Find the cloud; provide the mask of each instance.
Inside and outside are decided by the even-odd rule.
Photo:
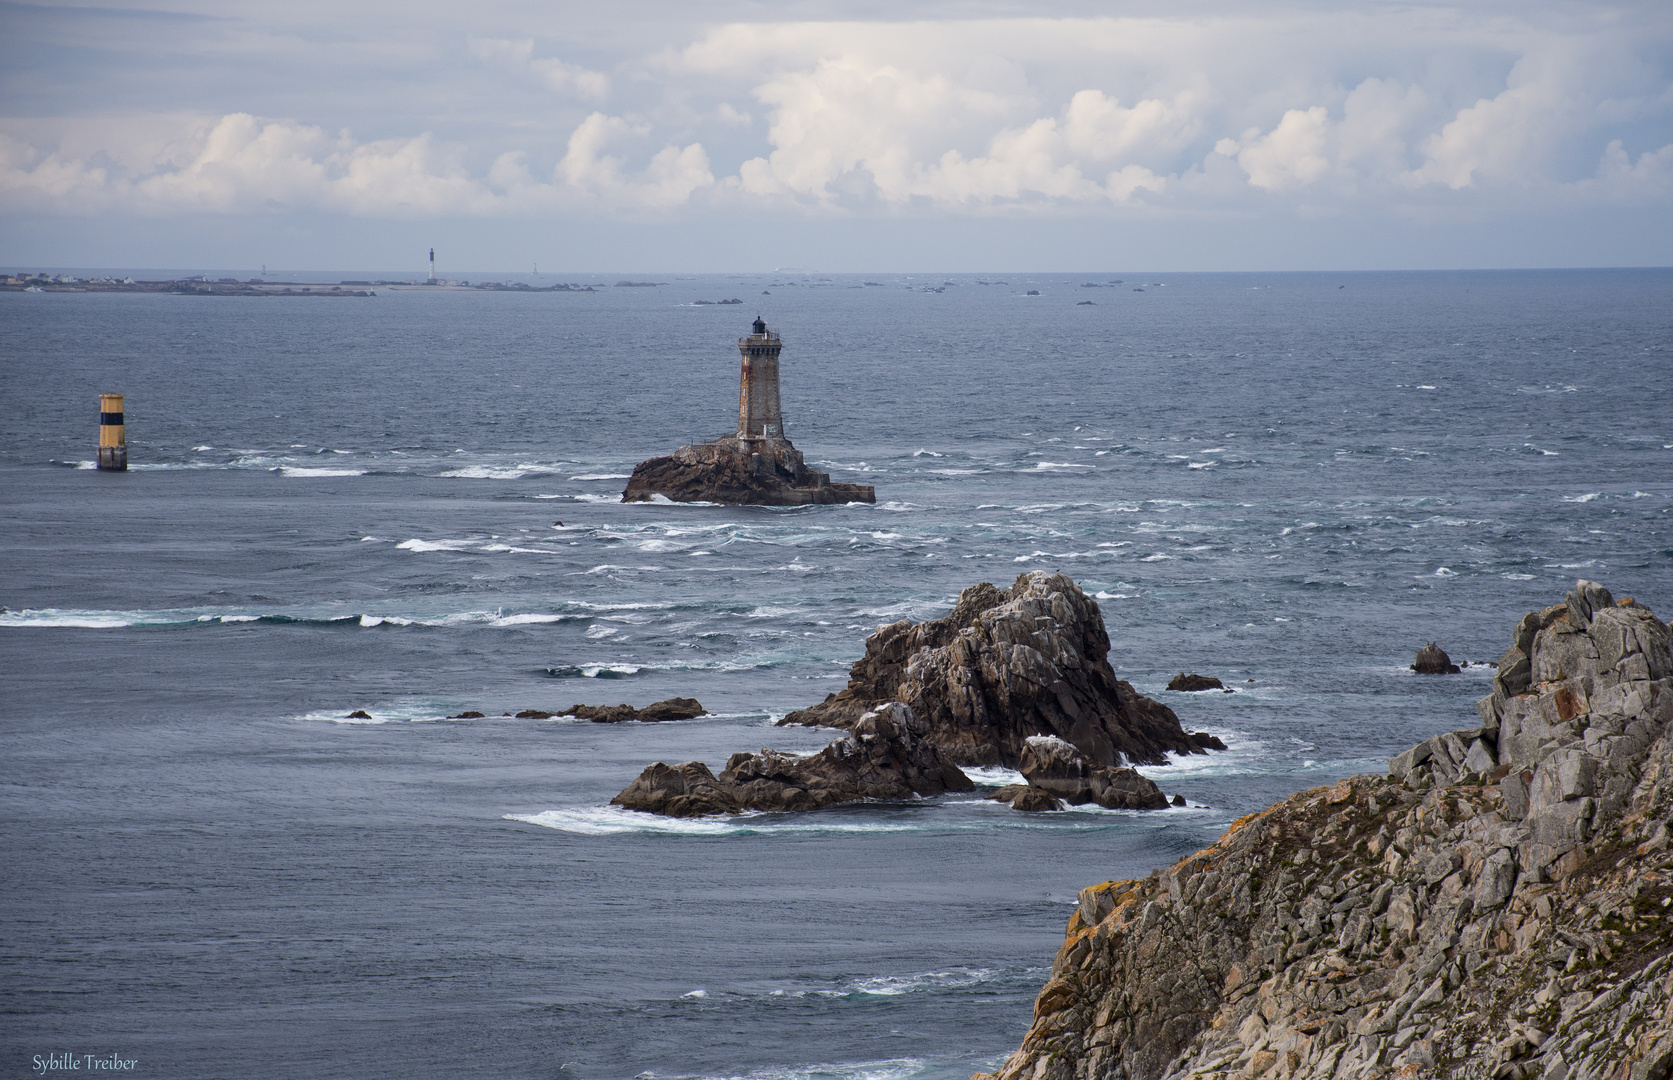
[[[1673,195],[1673,142],[1657,150],[1641,152],[1635,163],[1620,140],[1611,140],[1600,159],[1594,178],[1579,185],[1584,190],[1597,196],[1603,201],[1631,204],[1642,204],[1666,200]]]
[[[479,61],[509,70],[529,73],[543,86],[559,94],[600,102],[609,96],[610,82],[608,75],[554,58],[538,58],[534,56],[534,40],[529,38],[520,39],[486,38],[471,36],[467,38],[467,53]]]
[[[1545,54],[1523,57],[1512,70],[1505,91],[1460,110],[1453,119],[1423,142],[1424,162],[1410,177],[1413,182],[1442,184],[1455,190],[1470,187],[1483,180],[1519,183],[1539,179],[1541,166],[1558,138],[1573,126],[1583,88],[1575,85],[1575,73],[1562,56]]]
[[[406,138],[358,142],[346,131],[333,136],[318,127],[236,113],[216,119],[178,140],[193,147],[177,161],[154,152],[149,167],[134,170],[106,167],[41,148],[0,131],[0,209],[84,214],[117,210],[155,216],[188,212],[217,214],[313,210],[367,217],[473,216],[589,207],[656,208],[681,205],[697,190],[714,184],[702,145],[664,146],[637,172],[627,169],[624,158],[603,153],[605,146],[626,136],[644,137],[650,128],[594,112],[576,128],[551,182],[536,181],[522,152],[503,152],[480,179],[470,174],[459,148],[441,143],[428,133]]]
[[[1160,159],[1188,144],[1200,126],[1189,93],[1170,101],[1149,98],[1130,107],[1094,88],[1074,93],[1059,116],[1039,117],[1018,125],[993,128],[1032,105],[1028,100],[964,82],[944,73],[923,73],[848,55],[820,60],[810,70],[779,73],[757,87],[754,95],[769,108],[768,140],[776,147],[769,156],[747,160],[739,167],[739,188],[752,195],[790,195],[817,204],[874,200],[898,206],[919,199],[937,204],[968,207],[1024,202],[1127,200],[1140,190],[1161,191],[1164,180],[1134,159]],[[966,154],[959,144],[979,146]]]
[[[1437,8],[1176,17],[724,24],[685,38],[588,53],[600,70],[539,52],[538,37],[458,35],[477,99],[453,83],[445,108],[412,106],[411,121],[380,115],[354,126],[386,137],[359,141],[342,128],[344,106],[326,96],[293,119],[262,118],[258,110],[232,107],[214,115],[0,120],[0,212],[279,213],[306,207],[359,216],[674,212],[714,204],[797,207],[811,214],[1223,214],[1470,207],[1478,212],[1611,201],[1637,205],[1673,198],[1664,147],[1673,141],[1672,32],[1664,19],[1632,15],[1568,23],[1532,10],[1515,17]]]
[[[1270,191],[1284,190],[1309,185],[1331,170],[1331,162],[1326,156],[1332,132],[1326,109],[1322,106],[1314,106],[1305,110],[1293,109],[1286,111],[1275,129],[1263,135],[1251,131],[1236,151],[1237,162],[1248,174],[1250,185]]]
[[[625,175],[623,158],[605,153],[606,148],[629,137],[642,137],[650,132],[649,126],[594,111],[575,130],[568,139],[567,152],[554,171],[573,188],[587,192],[603,202],[616,206],[669,207],[685,203],[695,191],[715,185],[704,148],[696,142],[680,149],[671,145],[659,150],[639,177]]]
[[[853,55],[822,59],[809,70],[782,73],[755,87],[754,96],[769,108],[768,140],[776,147],[768,157],[746,161],[739,171],[743,189],[754,194],[788,193],[822,201],[834,196],[832,184],[860,172],[883,200],[896,203],[915,195],[917,167],[925,154],[939,150],[937,143],[1007,111],[1007,102],[995,95],[964,86],[942,73],[923,74],[888,64],[873,64]]]

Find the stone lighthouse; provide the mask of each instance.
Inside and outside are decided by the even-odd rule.
[[[769,331],[763,319],[758,316],[752,325],[753,333],[738,342],[742,360],[737,437],[744,440],[782,440],[784,436],[778,372],[782,343],[778,335]]]
[[[783,342],[758,316],[749,335],[738,340],[741,364],[737,429],[714,440],[682,446],[670,455],[648,459],[636,466],[623,492],[622,502],[648,502],[662,499],[678,502],[704,502],[734,505],[795,505],[876,502],[873,486],[831,482],[829,474],[807,468],[803,454],[785,437],[779,387],[779,360]]]

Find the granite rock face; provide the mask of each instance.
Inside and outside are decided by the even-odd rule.
[[[786,439],[743,439],[733,434],[713,441],[682,446],[671,455],[649,459],[636,466],[622,495],[622,502],[646,502],[659,495],[676,502],[707,502],[734,505],[787,505],[875,503],[875,491],[872,486],[830,482],[828,474],[807,469],[802,454]]]
[[[1435,737],[1391,760],[1388,776],[1359,776],[1297,795],[1234,823],[1218,843],[1144,879],[1084,888],[1022,1046],[995,1073],[1002,1080],[1444,1077],[1465,1080],[1666,1080],[1673,1063],[1673,634],[1646,609],[1583,580],[1566,603],[1523,618],[1477,726]]]
[[[626,808],[677,817],[686,817],[751,810],[772,811],[810,810],[839,803],[867,800],[897,800],[975,790],[969,778],[925,740],[926,725],[904,704],[889,703],[859,719],[850,732],[815,754],[801,756],[764,749],[757,754],[735,753],[717,778],[701,761],[671,766],[659,762],[647,769],[611,802]]]
[[[1165,764],[1167,753],[1200,753],[1219,742],[1211,736],[1186,734],[1171,708],[1137,693],[1129,683],[1116,678],[1107,658],[1111,645],[1097,604],[1065,575],[1036,571],[1020,575],[1008,591],[983,583],[965,589],[947,617],[919,624],[903,621],[881,627],[866,639],[865,655],[852,666],[848,687],[818,705],[788,714],[781,723],[849,727],[880,702],[903,701],[928,723],[927,736],[949,759],[963,765],[1018,765],[1028,736],[1051,735],[1069,742],[1095,764]]]

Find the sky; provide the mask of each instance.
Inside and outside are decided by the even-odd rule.
[[[1579,3],[1135,3],[618,0],[608,4],[519,0],[110,0],[37,4],[0,1],[0,269],[37,266],[346,269],[420,272],[433,245],[443,272],[754,272],[793,267],[833,272],[1342,270],[1673,265],[1673,3]]]

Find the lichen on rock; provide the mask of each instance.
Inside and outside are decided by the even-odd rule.
[[[1437,736],[1391,760],[1387,776],[1359,776],[1299,794],[1235,822],[1216,844],[1144,879],[1083,888],[1023,1044],[996,1072],[997,1080],[1228,1080],[1238,1078],[1444,1077],[1489,1080],[1667,1080],[1673,1061],[1673,630],[1631,599],[1615,602],[1603,587],[1582,580],[1565,603],[1522,619],[1475,726]]]

